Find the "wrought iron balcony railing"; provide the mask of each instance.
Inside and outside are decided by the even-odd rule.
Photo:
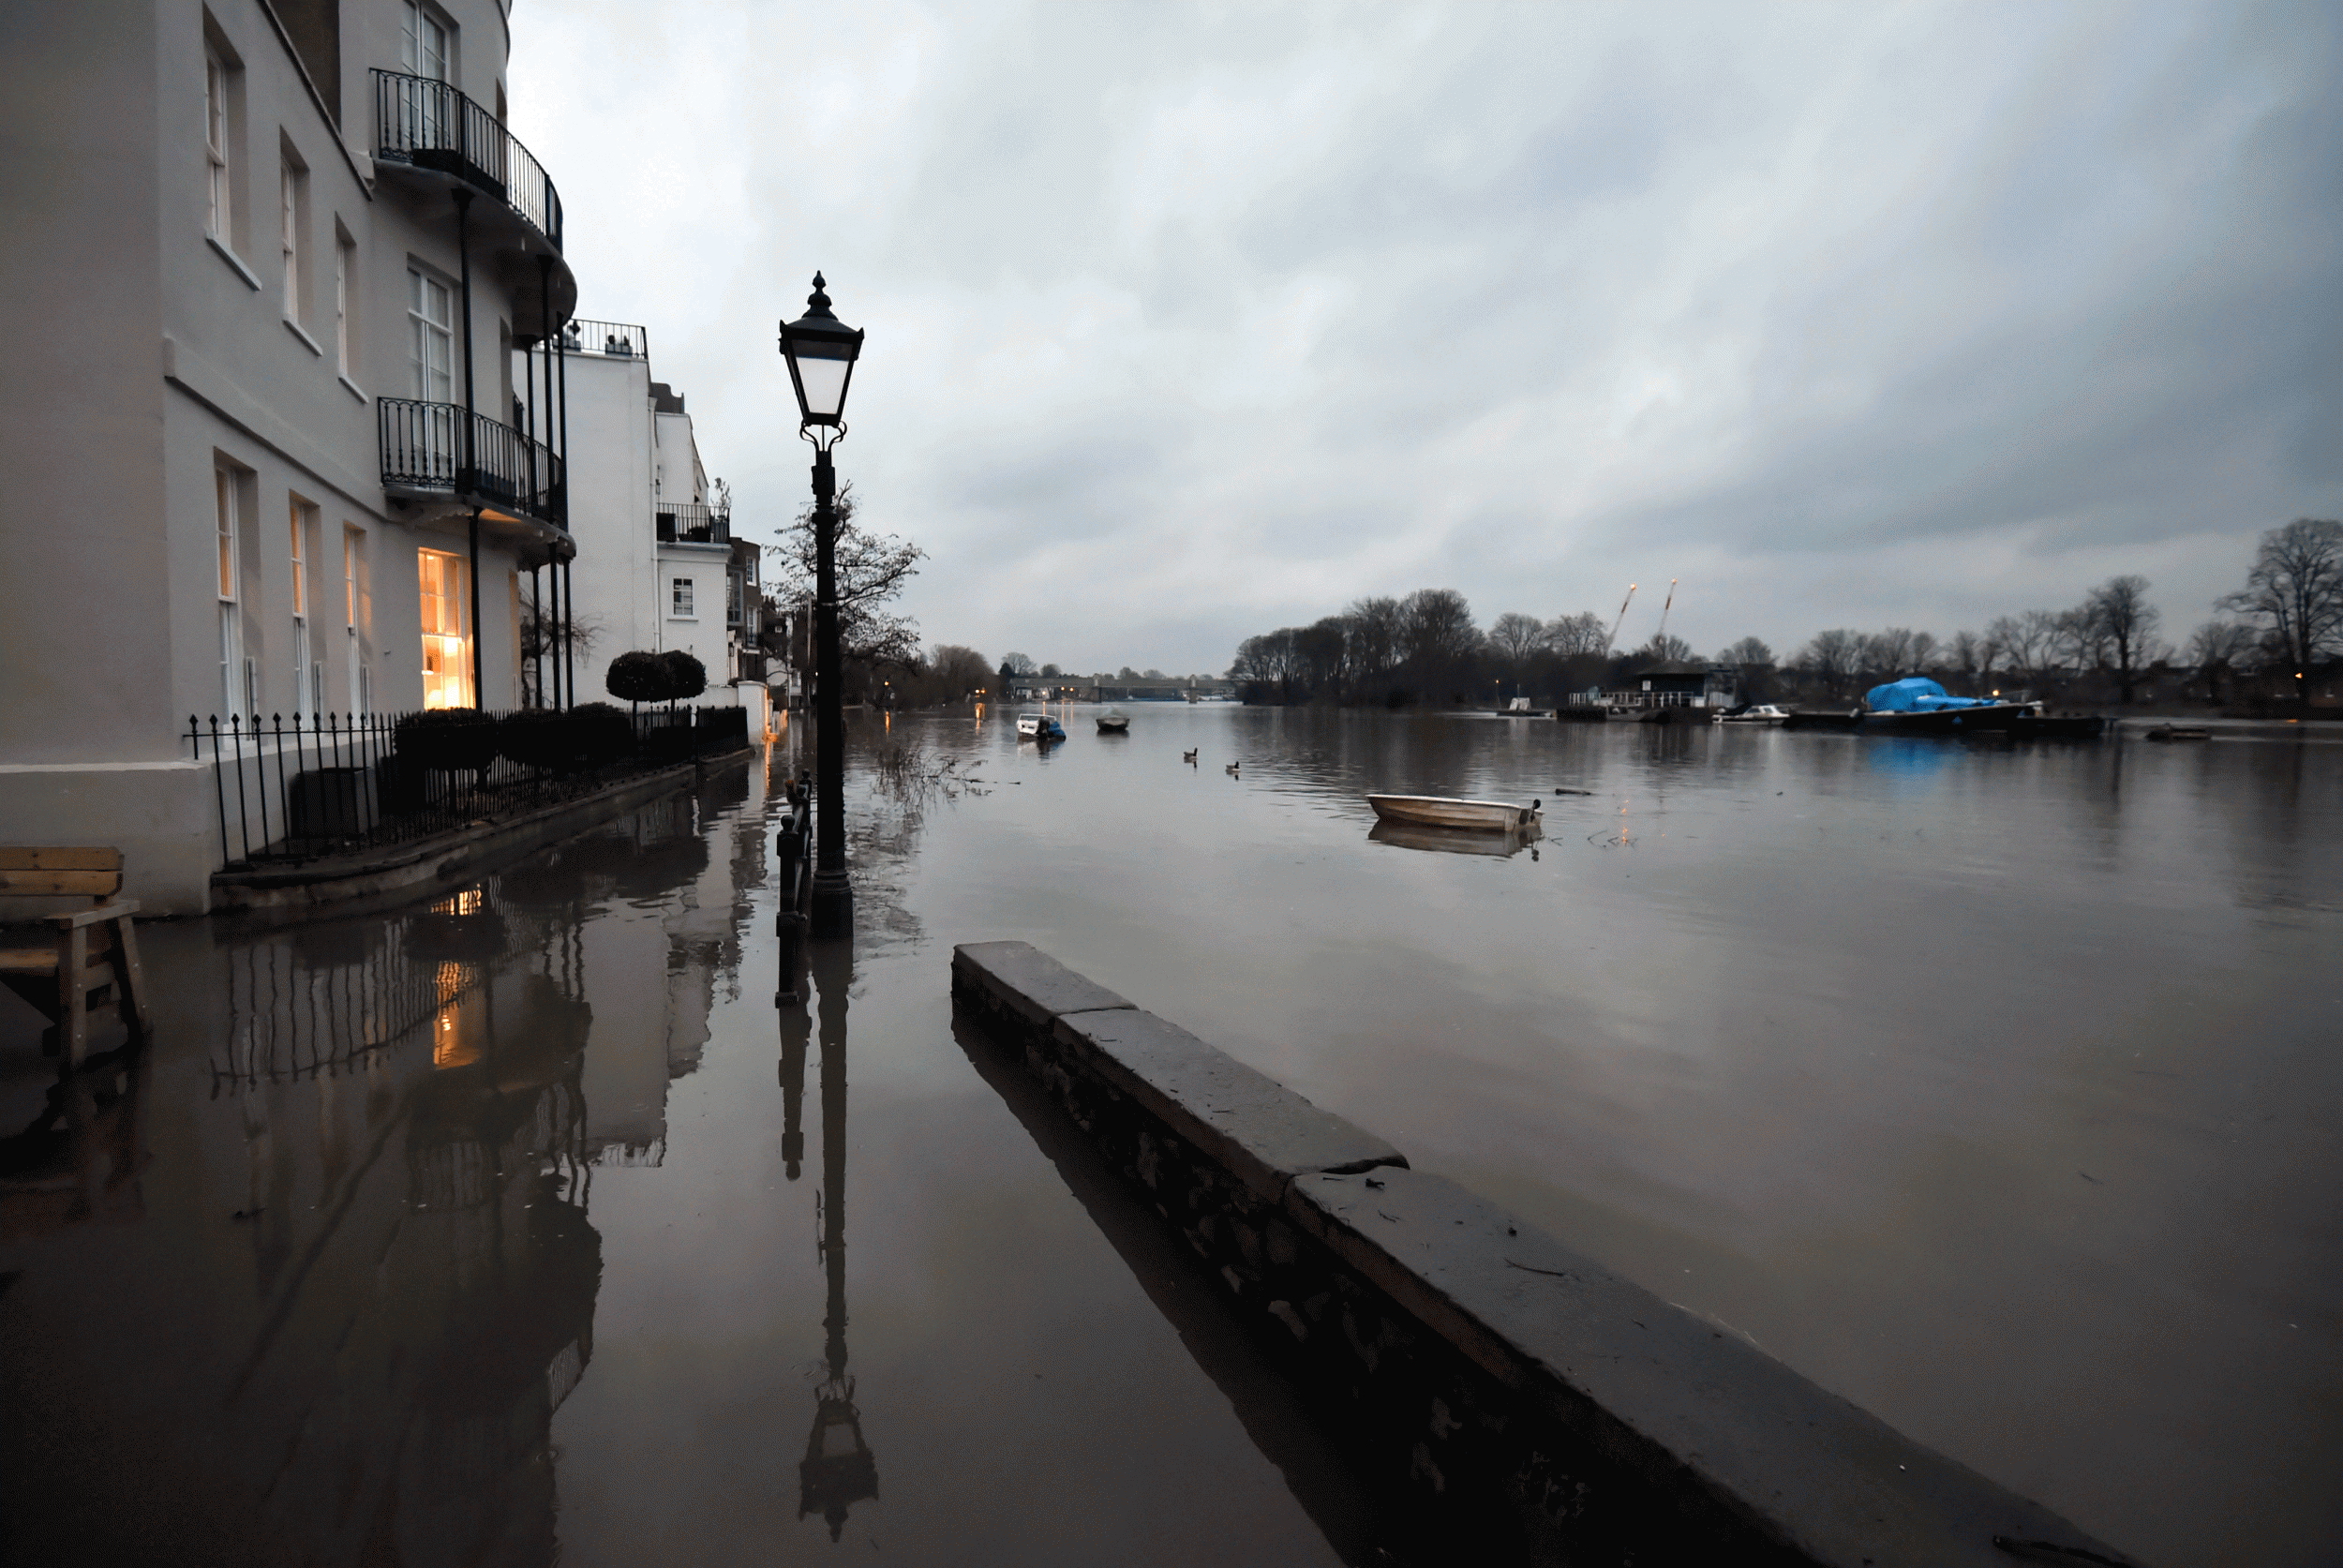
[[[382,478],[385,488],[411,493],[440,493],[567,529],[563,460],[544,444],[515,429],[456,405],[382,397],[377,399]]]
[[[559,251],[563,244],[562,208],[556,188],[539,162],[489,111],[443,81],[378,68],[374,72],[377,104],[377,160],[450,174],[502,202]]]
[[[703,503],[671,503],[655,500],[654,507],[657,541],[665,543],[728,544],[731,538],[728,508],[721,509]]]
[[[640,325],[588,320],[573,320],[562,327],[560,334],[560,346],[571,354],[589,354],[619,358],[648,358],[648,330]]]

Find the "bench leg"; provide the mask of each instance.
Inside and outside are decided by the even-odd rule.
[[[116,963],[125,1003],[124,1015],[134,1035],[144,1039],[149,1034],[150,1016],[142,966],[131,918],[124,917],[114,921],[118,945]]]
[[[64,1064],[67,1071],[79,1071],[86,1053],[87,1032],[87,1010],[85,968],[88,961],[86,927],[76,927],[65,933],[59,979],[63,1016],[60,1021],[64,1038]]]

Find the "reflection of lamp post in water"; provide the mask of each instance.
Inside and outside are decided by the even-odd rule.
[[[800,1471],[799,1519],[817,1510],[827,1519],[833,1541],[839,1540],[852,1502],[879,1496],[874,1456],[864,1441],[854,1398],[855,1382],[846,1373],[845,1236],[846,994],[852,968],[851,948],[842,944],[823,944],[813,957],[819,987],[820,1086],[823,1127],[824,1185],[818,1200],[821,1228],[819,1249],[827,1268],[826,1329],[826,1375],[816,1390],[817,1410]],[[802,1050],[797,1059],[802,1073]]]

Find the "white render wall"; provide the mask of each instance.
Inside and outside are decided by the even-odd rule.
[[[324,709],[348,709],[353,651],[342,611],[343,527],[364,530],[360,640],[377,712],[422,705],[417,550],[467,551],[463,519],[429,520],[383,494],[374,396],[410,395],[405,277],[410,261],[455,282],[459,269],[452,202],[375,173],[373,67],[399,67],[396,0],[339,0],[342,117],[337,127],[261,0],[138,3],[0,7],[0,56],[10,64],[6,138],[8,245],[0,251],[12,303],[11,374],[0,395],[0,459],[10,478],[0,504],[0,578],[10,590],[0,650],[14,674],[0,716],[0,837],[11,843],[117,844],[128,857],[130,894],[159,914],[204,910],[218,842],[211,770],[188,767],[188,716],[221,714],[213,470],[222,458],[243,470],[242,620],[263,714],[296,710],[290,503],[296,496],[318,509],[306,559],[312,661],[324,665]],[[513,575],[530,545],[493,525],[483,530],[479,586],[484,707],[519,700]],[[509,419],[499,325],[514,319],[515,282],[534,287],[534,262],[475,236],[472,328],[479,408]],[[239,61],[241,114],[231,127],[235,218],[225,249],[206,238],[205,19]],[[510,40],[495,0],[442,0],[458,29],[455,84],[493,110]],[[278,237],[278,175],[286,147],[306,169],[302,277],[289,309]],[[334,335],[334,264],[338,235],[354,243],[352,365],[341,375]]]

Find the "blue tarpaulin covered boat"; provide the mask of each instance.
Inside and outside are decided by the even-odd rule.
[[[2033,714],[2031,706],[1987,698],[1953,697],[1934,679],[1914,677],[1873,687],[1867,694],[1863,727],[1899,733],[1962,733],[2010,728],[2018,718]]]

